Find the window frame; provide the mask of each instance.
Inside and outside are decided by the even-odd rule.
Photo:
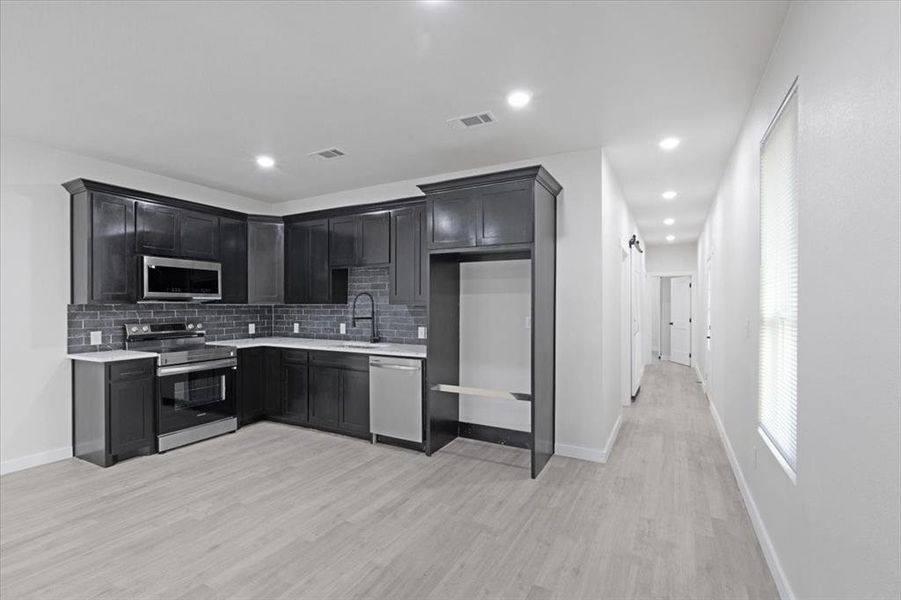
[[[797,478],[799,459],[799,412],[800,404],[797,361],[798,347],[799,301],[800,291],[798,290],[795,297],[795,354],[794,411],[794,465],[773,435],[767,429],[762,419],[763,407],[761,367],[762,360],[761,349],[758,346],[758,373],[757,428],[758,434],[793,484],[797,484]],[[800,104],[798,100],[798,78],[796,76],[764,133],[759,144],[758,176],[759,188],[759,209],[763,211],[763,154],[770,135],[793,100],[795,100],[797,117],[800,122]],[[762,313],[763,273],[763,220],[761,214],[760,219],[759,264],[760,296],[758,308],[759,328],[759,344],[762,344],[763,333],[768,324]],[[800,231],[796,243],[796,286],[800,281]],[[796,123],[794,155],[795,167],[799,171],[798,143],[800,123]],[[800,192],[795,196],[796,210],[796,220],[800,215]]]

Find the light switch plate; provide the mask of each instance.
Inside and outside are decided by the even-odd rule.
[[[339,328],[340,334],[346,334],[346,324],[344,323],[340,323]]]
[[[255,334],[255,325],[254,323],[250,323],[249,325],[248,323],[248,333],[251,334]]]
[[[299,333],[299,323],[294,323],[293,326],[293,333]]]
[[[526,330],[531,329],[531,316],[527,316],[525,320],[525,328],[528,329]]]
[[[426,327],[418,327],[418,338],[421,339],[426,339],[427,334],[426,329]]]
[[[98,345],[102,344],[102,331],[90,331],[90,345]]]

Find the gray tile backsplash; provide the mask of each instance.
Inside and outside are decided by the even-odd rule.
[[[368,340],[370,333],[370,321],[362,321],[357,328],[351,327],[351,304],[356,294],[368,291],[376,301],[377,327],[383,342],[394,343],[425,344],[425,340],[417,339],[418,327],[427,327],[428,313],[426,308],[402,305],[392,305],[388,303],[389,267],[359,267],[350,269],[348,285],[348,305],[274,305],[273,311],[272,335],[328,339]],[[366,316],[370,315],[370,304],[368,298],[361,298],[358,304],[358,315]],[[345,323],[347,335],[340,335],[340,323]],[[299,324],[300,334],[293,334],[293,323]]]
[[[248,323],[256,324],[256,337],[275,335],[327,339],[367,340],[369,335],[369,322],[364,320],[358,328],[352,328],[350,320],[351,311],[350,302],[346,305],[269,305],[172,303],[73,305],[68,306],[68,349],[70,353],[123,349],[125,344],[124,324],[134,322],[143,324],[192,321],[204,323],[209,341],[215,341],[248,337]],[[349,302],[358,292],[369,291],[376,300],[378,328],[384,342],[395,343],[425,344],[417,336],[418,327],[427,327],[427,308],[388,304],[388,290],[389,278],[387,267],[360,267],[350,269],[349,286]],[[98,346],[90,345],[90,331],[101,331],[103,343]],[[369,315],[369,299],[362,299],[358,305],[358,314]],[[347,335],[339,334],[339,326],[342,322],[347,324]],[[293,334],[293,323],[299,323],[300,334]]]

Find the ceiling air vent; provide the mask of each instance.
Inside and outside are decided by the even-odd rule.
[[[453,118],[448,120],[447,123],[453,127],[459,129],[463,129],[490,124],[496,122],[496,119],[490,111]]]
[[[347,154],[345,152],[337,148],[329,148],[310,153],[309,156],[317,157],[322,160],[327,160],[339,158],[344,156]]]

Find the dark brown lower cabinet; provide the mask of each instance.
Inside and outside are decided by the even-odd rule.
[[[343,433],[364,437],[369,436],[369,395],[368,356],[327,352],[313,352],[310,357],[309,404],[310,416],[310,424]]]
[[[151,454],[156,451],[156,440],[154,420],[155,410],[155,359],[140,359],[110,363],[99,363],[75,360],[73,368],[73,455],[87,461],[106,467],[133,456]]]
[[[239,426],[243,426],[260,419],[264,414],[264,401],[267,395],[267,374],[266,361],[267,355],[266,348],[260,347],[238,350],[238,416]]]
[[[308,409],[309,373],[307,361],[308,353],[304,351],[284,350],[281,357],[281,388],[283,415],[283,420],[297,424],[307,424],[309,420]]]
[[[321,352],[259,347],[239,350],[239,422],[241,426],[263,418],[296,425],[310,426],[334,432],[363,437],[369,436],[369,391],[368,356],[333,352]]]

